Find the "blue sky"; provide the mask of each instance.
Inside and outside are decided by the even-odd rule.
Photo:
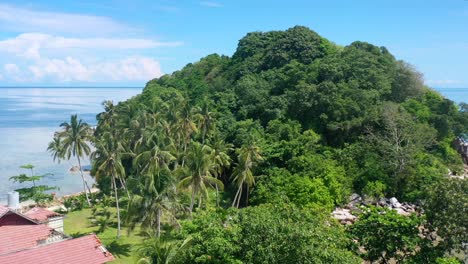
[[[0,86],[48,86],[142,86],[147,80],[178,69],[211,53],[232,55],[240,38],[252,31],[284,30],[295,25],[304,25],[339,45],[346,45],[356,40],[366,41],[379,46],[385,46],[398,58],[410,63],[423,73],[427,84],[434,87],[468,87],[468,0],[336,0],[324,1],[226,0],[188,1],[154,0],[44,1],[0,1]]]

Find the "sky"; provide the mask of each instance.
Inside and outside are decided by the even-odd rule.
[[[149,80],[180,69],[186,64],[198,61],[202,57],[214,53],[231,56],[235,51],[238,41],[250,31],[284,30],[297,25],[307,26],[329,40],[344,46],[358,40],[386,47],[399,59],[407,61],[424,74],[426,85],[447,88],[468,87],[468,0],[305,0],[205,0],[148,0],[99,0],[64,1],[60,0],[0,1],[0,86],[130,86],[141,87]]]

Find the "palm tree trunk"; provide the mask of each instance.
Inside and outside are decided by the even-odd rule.
[[[190,206],[190,214],[192,214],[194,203],[195,193],[195,189],[192,187],[191,201]]]
[[[121,237],[120,236],[121,226],[120,214],[120,210],[119,203],[118,194],[115,177],[114,173],[113,172],[112,177],[114,187],[114,191],[116,203],[117,213],[118,228],[117,229],[117,238]]]
[[[203,146],[205,144],[205,140],[207,128],[207,125],[205,125],[203,126],[202,135],[202,142]]]
[[[157,237],[160,238],[161,230],[161,210],[159,207],[157,210]]]
[[[235,207],[237,198],[238,198],[240,192],[242,187],[242,186],[243,185],[239,186],[238,191],[237,191],[232,204],[232,207]]]
[[[83,185],[84,190],[88,205],[91,206],[90,198],[89,197],[88,192],[89,190],[89,194],[90,192],[89,187],[87,185],[86,181],[85,181],[82,169],[81,162],[79,156],[77,156],[78,163],[80,170],[80,174],[82,179]],[[88,189],[87,191],[86,187],[88,187]]]
[[[218,192],[219,194],[218,187],[218,186],[215,182],[216,194],[216,204],[218,208],[219,206]]]
[[[238,198],[236,207],[239,208],[239,206],[243,190],[243,185],[241,185],[240,188],[240,192]]]
[[[245,206],[248,206],[249,194],[249,186],[247,185],[246,191],[247,189],[246,196]]]
[[[123,177],[119,177],[119,182],[120,180],[121,185],[126,192],[128,197],[128,199],[130,199],[130,195],[128,189],[126,188],[125,181],[121,178]]]

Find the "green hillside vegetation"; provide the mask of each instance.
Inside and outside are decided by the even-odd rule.
[[[458,192],[462,198],[467,196],[466,180],[447,180],[448,169],[459,174],[463,172],[463,161],[451,145],[455,137],[468,130],[468,113],[423,84],[422,76],[410,65],[397,59],[385,48],[358,41],[344,47],[335,44],[307,28],[296,26],[285,31],[251,32],[240,40],[236,51],[231,57],[212,54],[171,74],[149,81],[142,94],[116,105],[109,101],[104,103],[105,111],[98,116],[98,125],[92,140],[96,150],[92,156],[93,171],[100,189],[106,193],[118,193],[121,200],[128,201],[128,206],[122,209],[122,223],[131,229],[137,225],[153,234],[142,246],[141,257],[151,263],[218,263],[361,263],[362,259],[385,262],[390,255],[399,262],[410,263],[444,261],[445,254],[460,252],[462,241],[466,242],[466,223],[458,221],[451,225],[455,212],[442,218],[434,215],[407,218],[391,214],[381,219],[367,214],[364,221],[395,221],[396,228],[384,224],[372,226],[380,230],[364,230],[354,237],[355,230],[366,229],[364,224],[348,230],[332,220],[329,215],[335,207],[345,205],[353,192],[371,199],[394,196],[400,200],[428,206],[428,212],[440,204],[455,204],[450,195],[434,194],[440,184],[450,185],[439,192]],[[389,229],[403,237],[406,241],[378,241],[386,245],[372,248],[372,242],[362,236]],[[445,230],[437,236],[444,241],[456,230],[459,240],[433,244],[430,237],[422,239],[417,225],[427,225],[428,230]],[[359,245],[366,247],[368,255],[357,249]],[[463,187],[450,187],[451,181]],[[467,203],[459,202],[465,209]]]

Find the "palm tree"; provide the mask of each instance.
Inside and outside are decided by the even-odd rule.
[[[176,158],[168,151],[162,150],[158,145],[158,138],[150,137],[147,141],[147,147],[152,145],[152,148],[137,155],[134,160],[134,164],[144,181],[144,185],[139,185],[140,195],[134,195],[129,206],[129,211],[134,212],[130,214],[136,222],[141,222],[144,226],[157,228],[157,236],[160,237],[161,227],[161,217],[163,211],[170,213],[171,204],[175,199],[175,189],[174,180],[168,165]],[[137,216],[136,220],[134,216]]]
[[[96,178],[101,177],[111,176],[112,183],[112,187],[114,191],[115,200],[117,209],[117,219],[118,223],[117,238],[120,237],[121,226],[120,211],[118,194],[118,190],[116,182],[117,179],[122,179],[125,175],[125,169],[122,163],[122,159],[125,155],[129,155],[124,151],[123,145],[114,139],[110,133],[106,132],[100,139],[96,141],[96,149],[91,155],[94,165],[97,169],[95,174]]]
[[[247,196],[250,188],[255,184],[254,176],[252,171],[254,167],[259,161],[264,160],[260,154],[260,148],[254,144],[248,146],[244,146],[239,149],[238,163],[233,173],[233,182],[237,185],[238,189],[233,201],[232,206],[236,206],[238,209],[241,198],[243,190],[243,186],[246,185],[247,190]]]
[[[102,106],[104,107],[104,112],[99,113],[96,118],[98,122],[97,130],[95,134],[97,136],[102,134],[106,132],[110,132],[113,136],[114,138],[116,137],[117,129],[117,125],[119,116],[117,112],[117,108],[116,107],[111,100],[106,100],[102,102]]]
[[[162,215],[163,213],[177,223],[175,215],[173,212],[177,205],[174,182],[173,178],[170,174],[162,173],[157,176],[148,174],[143,182],[139,182],[135,192],[132,196],[128,205],[126,222],[128,223],[129,231],[133,230],[137,223],[141,223],[141,227],[150,230],[156,230],[156,237],[160,238],[161,232],[161,227]],[[150,182],[156,183],[160,186],[152,185]]]
[[[81,119],[78,120],[77,114],[71,116],[70,123],[66,122],[61,124],[62,130],[56,133],[54,139],[49,145],[54,154],[57,153],[57,157],[59,158],[63,157],[69,160],[72,156],[77,158],[79,168],[88,205],[91,205],[88,193],[90,190],[88,185],[84,178],[81,162],[81,158],[90,154],[91,150],[88,144],[92,138],[92,130],[88,124]],[[57,141],[55,138],[59,138]]]
[[[61,138],[55,135],[53,139],[48,145],[47,151],[53,156],[53,160],[54,162],[56,161],[59,163],[64,157],[64,149],[61,140]]]
[[[193,133],[197,133],[198,129],[195,120],[199,117],[197,113],[197,109],[191,107],[189,103],[186,100],[182,105],[179,115],[179,133],[181,134],[182,142],[182,148],[184,156],[182,160],[182,167],[185,163],[185,157],[187,153],[187,148]]]
[[[222,190],[224,186],[222,182],[214,177],[213,176],[214,165],[212,157],[212,150],[209,146],[201,144],[197,142],[193,142],[187,155],[187,167],[182,169],[182,178],[177,186],[184,188],[191,188],[191,194],[190,213],[192,213],[195,199],[198,195],[199,208],[202,203],[202,198],[208,196],[208,192],[207,188],[213,186],[219,186]]]
[[[213,172],[217,179],[218,178],[222,178],[223,173],[224,175],[224,170],[230,167],[231,165],[231,158],[228,153],[232,151],[232,144],[226,143],[224,140],[220,139],[215,139],[212,148],[212,158],[214,163],[213,167]],[[218,207],[219,205],[218,194],[219,193],[217,184],[216,187],[216,203]]]
[[[153,264],[168,264],[173,263],[173,259],[190,245],[193,237],[188,236],[182,243],[178,242],[170,241],[163,240],[159,238],[155,238],[145,239],[140,245],[137,249],[138,254],[143,257],[136,263]]]
[[[198,117],[199,117],[199,126],[201,130],[201,136],[202,144],[205,144],[205,141],[206,137],[214,127],[214,118],[215,114],[214,113],[209,111],[209,107],[210,107],[207,100],[205,99],[200,109]]]

